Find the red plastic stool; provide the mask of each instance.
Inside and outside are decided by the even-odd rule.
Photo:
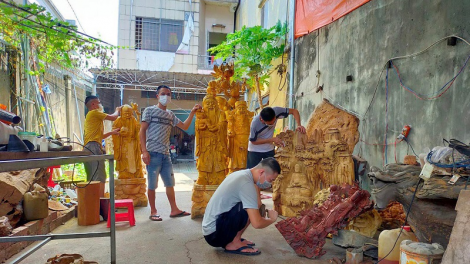
[[[55,166],[49,167],[47,168],[47,172],[51,173],[50,174],[50,175],[47,185],[49,187],[54,187],[56,185],[52,179],[53,179],[53,170],[56,168],[61,168],[60,164],[59,166]]]
[[[135,220],[134,211],[133,200],[131,199],[122,199],[120,200],[115,200],[115,208],[127,208],[127,212],[121,213],[115,213],[115,222],[129,221],[130,226],[135,226]],[[111,219],[110,214],[111,206],[109,206],[108,211],[107,227],[110,228],[110,224]]]

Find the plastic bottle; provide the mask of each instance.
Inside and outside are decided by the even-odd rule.
[[[44,137],[41,138],[40,147],[40,152],[48,152],[48,142],[46,138]]]
[[[383,259],[380,263],[383,264],[399,264],[400,258],[400,245],[403,240],[407,240],[418,241],[417,237],[415,235],[411,230],[410,226],[404,226],[401,234],[399,238],[398,237],[400,233],[401,228],[390,230],[385,230],[381,232],[379,237],[378,244],[378,256],[379,260]],[[386,256],[384,260],[383,258]]]

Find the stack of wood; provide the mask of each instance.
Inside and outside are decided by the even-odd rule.
[[[8,218],[8,222],[13,228],[17,226],[18,222],[21,220],[23,213],[23,209],[21,203],[25,193],[32,190],[35,182],[47,190],[47,182],[49,178],[49,173],[44,169],[35,169],[0,173],[0,217],[4,216]],[[1,225],[6,221],[2,221],[0,224],[1,229]]]

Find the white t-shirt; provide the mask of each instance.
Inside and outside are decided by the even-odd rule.
[[[216,231],[216,220],[220,214],[230,211],[237,203],[242,202],[244,209],[258,209],[258,194],[254,185],[254,180],[250,169],[237,171],[227,176],[214,193],[207,205],[202,224],[203,236],[209,235]]]

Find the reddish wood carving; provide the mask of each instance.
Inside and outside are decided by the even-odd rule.
[[[337,230],[343,228],[347,225],[349,220],[372,208],[373,204],[369,199],[371,195],[366,191],[361,189],[356,185],[351,185],[343,184],[342,186],[332,185],[330,188],[330,197],[319,207],[315,204],[312,209],[301,212],[301,216],[284,220],[276,224],[277,228],[297,254],[309,258],[317,258],[327,253],[321,249],[325,243],[325,239],[328,233],[336,234]]]

